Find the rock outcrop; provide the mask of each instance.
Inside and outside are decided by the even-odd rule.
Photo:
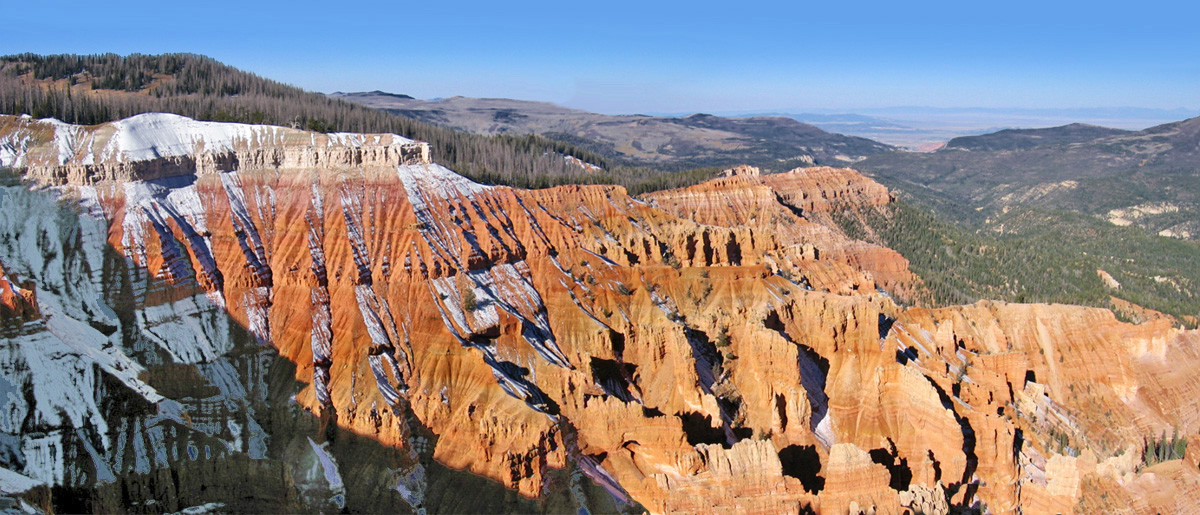
[[[36,298],[36,285],[29,281],[24,282],[19,285],[7,276],[2,263],[0,263],[0,322],[12,322],[17,323],[31,320],[39,317]]]
[[[692,187],[649,194],[647,198],[652,204],[676,216],[704,224],[736,230],[749,228],[757,238],[751,240],[757,253],[741,256],[748,263],[762,263],[777,272],[781,270],[818,290],[844,294],[865,293],[880,289],[903,294],[912,287],[913,279],[906,259],[890,249],[849,238],[840,231],[829,216],[830,211],[868,209],[885,205],[891,201],[891,196],[884,187],[852,170],[815,167],[780,174],[762,175],[744,170]]]
[[[319,133],[272,126],[201,122],[177,115],[162,113],[149,113],[116,122],[94,126],[75,126],[52,120],[34,120],[27,117],[0,116],[0,162],[6,166],[23,168],[25,177],[43,185],[86,185],[109,182],[147,181],[176,176],[212,174],[232,170],[242,171],[305,168],[340,169],[367,166],[395,166],[429,161],[429,145],[390,134]]]
[[[132,362],[98,370],[180,420],[236,420],[237,432],[220,424],[202,437],[231,457],[307,456],[280,469],[309,471],[276,495],[295,506],[336,497],[344,508],[401,510],[452,506],[446,481],[482,481],[511,495],[510,510],[538,502],[543,510],[642,509],[657,513],[794,513],[808,508],[822,513],[945,513],[955,506],[1011,513],[1067,512],[1108,499],[1144,499],[1144,512],[1180,506],[1155,492],[1173,492],[1195,501],[1194,468],[1166,475],[1137,469],[1145,437],[1170,429],[1192,436],[1200,430],[1199,379],[1186,372],[1200,363],[1200,332],[1175,330],[1165,320],[1127,325],[1103,309],[990,302],[936,309],[898,305],[918,282],[899,253],[847,237],[831,217],[866,212],[892,201],[887,189],[850,169],[812,168],[777,174],[735,173],[692,187],[631,198],[620,186],[568,186],[532,191],[476,184],[428,160],[422,146],[394,136],[319,135],[286,129],[210,124],[152,116],[87,129],[9,117],[2,122],[0,159],[76,204],[82,228],[59,231],[48,247],[11,219],[0,260],[52,297],[50,325],[78,319],[98,333],[96,348]],[[64,240],[93,254],[64,269],[86,272],[76,288],[98,288],[105,305],[135,299],[127,311],[57,307],[62,290],[41,271],[61,256],[31,258],[29,249],[61,247]],[[70,468],[82,456],[29,452],[2,465],[49,483],[89,488],[98,478]],[[206,407],[166,401],[233,389],[210,365],[230,360],[257,382],[240,395],[287,398],[282,408],[223,396]],[[281,430],[304,416],[325,429],[284,444]],[[290,365],[261,378],[252,356],[264,348]],[[116,463],[117,445],[91,435],[97,464]],[[108,424],[97,414],[53,427],[97,427]],[[166,456],[147,460],[141,474],[177,466]],[[389,450],[388,459],[363,459],[366,444]],[[131,133],[151,144],[134,152],[119,135]],[[175,377],[195,368],[194,382],[184,389]],[[131,497],[143,502],[161,495],[149,488]],[[6,369],[10,383],[35,381]],[[170,162],[145,173],[137,163]],[[27,440],[19,423],[2,429]],[[107,464],[118,475],[135,468]],[[271,430],[269,448],[255,447]]]

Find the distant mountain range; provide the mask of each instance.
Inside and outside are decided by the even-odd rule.
[[[1200,180],[1195,163],[1200,162],[1200,117],[1134,131],[1079,122],[1039,129],[1006,129],[953,137],[937,152],[906,152],[897,147],[859,137],[828,132],[820,127],[862,134],[902,136],[914,142],[927,140],[936,134],[950,137],[955,122],[982,115],[984,121],[973,121],[975,128],[989,120],[1068,116],[1125,120],[1126,125],[1180,112],[1131,108],[1080,110],[1028,110],[899,108],[875,111],[898,116],[938,115],[951,128],[920,129],[866,114],[813,113],[807,114],[758,113],[755,117],[724,117],[706,114],[681,116],[603,115],[542,102],[457,97],[425,101],[402,95],[376,91],[365,93],[337,93],[333,96],[423,121],[481,134],[538,134],[596,152],[618,162],[670,169],[750,163],[780,171],[807,164],[852,165],[964,222],[994,221],[1015,206],[1067,210],[1100,217],[1120,225],[1137,225],[1163,235],[1191,239],[1200,235]]]
[[[636,115],[606,115],[562,107],[551,103],[516,100],[455,97],[437,100],[419,100],[403,95],[375,91],[363,93],[335,93],[330,96],[382,109],[414,119],[480,134],[538,134],[594,151],[604,156],[628,163],[677,169],[701,166],[719,166],[748,163],[783,169],[805,164],[847,165],[870,155],[895,150],[892,146],[864,138],[833,133],[791,118],[767,116],[729,118],[703,114],[675,117]]]
[[[1022,150],[1044,145],[1070,143],[1081,143],[1104,137],[1126,134],[1130,131],[1080,123],[1075,123],[1063,126],[1037,129],[1008,129],[983,135],[958,137],[949,141],[945,148],[952,149],[975,151]]]
[[[986,134],[1002,130],[1048,127],[1079,123],[1130,130],[1138,130],[1195,116],[1197,112],[1186,109],[1163,109],[1128,107],[1106,108],[942,108],[915,106],[901,106],[884,108],[824,109],[786,109],[747,111],[718,111],[711,114],[726,118],[788,118],[834,133],[870,139],[889,145],[912,150],[931,150],[956,137]],[[407,95],[376,91],[359,93],[334,93],[330,96],[390,110],[417,111],[407,114],[414,118],[482,133],[497,129],[485,117],[469,122],[458,115],[448,115],[446,111],[489,109],[500,111],[511,109],[522,114],[538,113],[539,121],[552,114],[565,118],[597,114],[544,102],[456,97],[447,99],[419,100]],[[695,113],[646,113],[650,118],[683,119]],[[436,114],[426,111],[442,111]]]
[[[963,221],[973,216],[996,217],[1016,205],[1068,210],[1099,216],[1119,225],[1138,225],[1167,236],[1195,238],[1200,230],[1200,118],[1193,118],[1134,132],[1080,124],[1034,130],[1006,130],[986,135],[955,138],[942,150],[931,153],[898,152],[874,156],[855,165],[886,183],[940,202],[946,210],[970,205],[972,209],[957,211]]]
[[[1198,112],[1184,109],[1111,108],[1049,109],[893,107],[889,108],[860,108],[843,111],[821,110],[778,110],[766,112],[717,113],[727,116],[758,116],[767,114],[790,117],[802,122],[812,124],[828,131],[863,137],[910,149],[916,149],[962,136],[985,134],[1005,129],[1051,127],[1083,122],[1087,124],[1131,130],[1138,130],[1195,116]]]
[[[911,122],[902,122],[884,118],[853,113],[799,113],[772,112],[747,114],[738,116],[774,116],[785,117],[816,126],[824,130],[831,132],[862,137],[882,142],[895,146],[915,150],[932,143],[943,143],[953,137],[965,134],[980,134],[995,130],[995,128],[950,130]]]

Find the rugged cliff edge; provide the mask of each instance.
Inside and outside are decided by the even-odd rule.
[[[151,114],[94,127],[0,116],[0,165],[21,169],[26,184],[9,184],[0,197],[0,308],[7,345],[0,367],[8,402],[0,412],[0,489],[27,504],[85,502],[92,507],[160,511],[208,503],[253,510],[255,499],[304,508],[402,511],[563,510],[694,512],[944,513],[956,507],[1011,513],[1094,512],[1133,498],[1128,512],[1185,511],[1200,499],[1194,449],[1173,467],[1140,469],[1147,436],[1200,430],[1199,379],[1186,372],[1200,362],[1200,332],[1175,330],[1166,323],[1122,324],[1107,310],[1058,305],[980,304],[931,310],[899,304],[919,282],[895,251],[849,238],[830,220],[831,211],[864,212],[892,201],[886,189],[851,169],[811,168],[767,176],[745,168],[697,186],[634,198],[617,186],[569,186],[534,191],[476,184],[428,160],[428,147],[391,135],[322,135],[282,128],[199,122],[171,115]],[[276,477],[251,487],[238,477]],[[50,484],[52,502],[30,492]]]

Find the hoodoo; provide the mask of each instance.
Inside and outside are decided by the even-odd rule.
[[[989,302],[935,309],[908,305],[922,285],[899,252],[847,236],[832,216],[861,216],[894,201],[885,187],[850,169],[812,167],[772,175],[740,169],[699,185],[634,197],[618,186],[564,186],[534,191],[475,183],[430,160],[428,145],[389,134],[322,134],[287,128],[197,121],[175,115],[149,114],[89,127],[18,117],[0,117],[0,166],[17,170],[0,193],[0,326],[6,341],[0,359],[0,486],[27,504],[39,493],[86,497],[97,512],[132,506],[171,511],[218,501],[243,512],[283,507],[370,511],[613,511],[759,513],[947,513],[961,507],[1007,513],[1099,512],[1115,507],[1149,514],[1200,498],[1200,474],[1192,447],[1184,459],[1142,468],[1148,437],[1200,431],[1200,377],[1184,372],[1200,365],[1200,335],[1160,320],[1134,325],[1098,308]]]

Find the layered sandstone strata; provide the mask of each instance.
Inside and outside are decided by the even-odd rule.
[[[159,128],[176,132],[154,152],[175,160],[169,172],[127,173],[138,154],[97,142],[62,153],[61,131],[91,131],[10,118],[27,136],[5,138],[8,160],[29,168],[29,178],[60,186],[86,210],[106,219],[108,244],[156,278],[205,292],[187,301],[217,305],[254,338],[295,363],[296,403],[330,423],[413,455],[397,466],[412,508],[423,504],[425,454],[443,465],[492,479],[528,498],[546,495],[558,471],[570,471],[572,491],[586,479],[620,501],[656,512],[792,513],[807,508],[826,513],[943,513],[952,506],[1041,514],[1095,505],[1094,491],[1147,499],[1140,513],[1177,506],[1147,492],[1191,492],[1192,471],[1149,476],[1134,463],[1146,435],[1173,428],[1190,435],[1200,429],[1199,380],[1184,372],[1200,362],[1200,334],[1158,322],[1123,324],[1102,308],[986,303],[933,310],[896,304],[916,281],[899,253],[847,237],[832,222],[831,212],[861,213],[890,203],[888,190],[851,169],[813,168],[778,174],[733,173],[697,186],[634,198],[614,186],[569,186],[533,191],[477,184],[429,161],[395,136],[327,136],[275,128]],[[178,362],[205,362],[225,353],[220,333],[176,331],[178,321],[149,308],[182,300],[160,291],[138,320]],[[211,159],[209,134],[235,134],[217,145],[230,160]]]

